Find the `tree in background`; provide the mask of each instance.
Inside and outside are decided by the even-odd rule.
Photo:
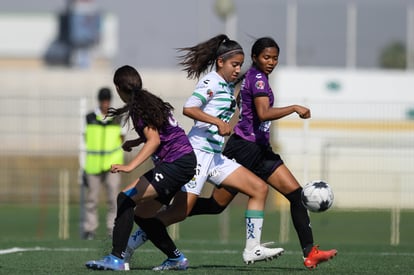
[[[380,60],[379,60],[381,69],[382,68],[391,69],[406,69],[407,64],[406,63],[406,48],[404,44],[402,42],[398,41],[394,41],[389,44],[382,49],[380,56]]]

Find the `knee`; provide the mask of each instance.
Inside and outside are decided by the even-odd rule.
[[[297,204],[302,205],[301,198],[302,187],[299,187],[299,188],[285,195],[286,198],[288,199],[292,206]]]
[[[247,179],[249,179],[248,182],[253,189],[252,191],[254,192],[256,197],[261,197],[259,198],[265,197],[267,196],[269,189],[268,184],[260,178],[253,174]]]
[[[269,190],[269,188],[267,184],[265,182],[261,181],[261,185],[260,183],[257,188],[257,193],[265,198],[266,198]]]
[[[117,197],[117,206],[118,210],[125,208],[131,208],[135,207],[136,204],[135,203],[132,199],[123,192],[120,192]]]

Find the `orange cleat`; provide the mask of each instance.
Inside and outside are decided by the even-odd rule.
[[[314,246],[313,246],[310,252],[306,258],[304,258],[304,264],[307,268],[311,270],[316,268],[318,264],[329,260],[330,259],[331,259],[337,255],[337,250],[335,249],[330,250],[326,251],[320,250],[319,249],[317,245],[316,245]]]

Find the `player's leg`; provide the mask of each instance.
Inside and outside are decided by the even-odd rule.
[[[283,163],[277,167],[277,168],[270,176],[267,181],[273,187],[284,195],[289,200],[291,216],[293,224],[298,236],[303,253],[305,266],[311,269],[316,267],[321,262],[326,261],[333,257],[338,253],[334,249],[326,251],[319,250],[314,244],[312,229],[310,225],[310,218],[307,210],[303,205],[301,201],[301,194],[302,188],[296,179],[287,167]]]
[[[195,154],[188,154],[175,161],[174,163],[164,163],[154,168],[154,178],[151,183],[157,191],[158,195],[157,200],[163,205],[168,205],[181,188],[194,177],[194,169],[197,163]],[[160,265],[153,268],[153,270],[185,270],[188,266],[188,262],[183,253],[180,252],[167,232],[166,226],[158,216],[151,218],[138,218],[137,221],[138,225],[146,232],[148,239],[167,256],[167,259]],[[181,205],[175,208],[183,212],[179,213],[178,217],[182,217],[186,215],[187,207],[187,194],[181,193],[181,196],[178,196],[178,201]]]
[[[127,270],[128,268],[123,259],[123,254],[128,242],[128,238],[133,226],[134,210],[135,204],[145,202],[157,197],[157,192],[144,175],[139,179],[139,183],[135,187],[123,192],[119,192],[117,199],[117,213],[114,224],[112,240],[112,250],[110,255],[106,256],[101,260],[95,261],[90,261],[86,263],[86,267],[93,269]]]
[[[212,154],[207,154],[199,150],[195,150],[198,162],[196,173],[191,180],[182,187],[180,191],[175,194],[173,201],[170,205],[166,206],[157,213],[157,218],[166,226],[183,220],[186,218],[193,207],[206,181],[209,168],[212,158]],[[138,228],[130,237],[128,243],[125,255],[125,261],[129,263],[135,250],[137,249],[148,240],[148,236],[142,228]],[[139,204],[135,209],[135,220],[137,224],[140,220],[139,216],[142,216],[143,212]]]
[[[136,209],[135,221],[140,227],[130,238],[128,242],[128,246],[125,257],[125,260],[129,262],[134,250],[144,243],[148,239],[167,256],[167,260],[160,265],[154,268],[154,270],[160,270],[179,269],[177,270],[187,269],[188,265],[188,261],[176,246],[167,231],[166,227],[171,224],[185,219],[187,216],[187,212],[195,202],[198,196],[196,195],[180,191],[175,196],[172,204],[167,208],[158,212],[156,216],[155,215],[151,218],[141,218],[139,215],[140,209]],[[134,241],[130,240],[133,238],[137,239]]]
[[[283,163],[274,171],[268,179],[267,182],[278,191],[282,194],[289,200],[290,204],[290,209],[292,221],[295,229],[299,238],[300,243],[303,251],[305,257],[310,251],[313,245],[313,237],[312,230],[310,226],[310,219],[308,213],[306,209],[303,205],[301,201],[301,187],[295,178],[292,174]]]
[[[175,196],[172,204],[167,207],[162,208],[158,213],[158,215],[156,214],[148,216],[146,212],[146,204],[137,205],[135,209],[135,215],[134,219],[138,226],[143,218],[148,218],[156,216],[161,222],[162,220],[163,225],[168,226],[174,223],[184,220],[187,216],[188,212],[195,203],[199,195],[180,191]],[[130,263],[132,257],[136,249],[143,245],[149,238],[143,228],[139,227],[129,238],[127,247],[124,256],[125,262]]]
[[[280,248],[268,248],[260,245],[263,222],[265,202],[268,190],[267,184],[248,170],[237,163],[223,157],[221,161],[216,163],[220,163],[216,174],[210,178],[214,183],[229,187],[237,190],[249,196],[247,208],[245,215],[246,221],[246,245],[243,254],[243,260],[247,263],[252,263],[259,261],[271,259],[280,255],[285,251]]]
[[[231,202],[237,194],[239,192],[231,190],[230,188],[222,187],[224,188],[214,188],[211,197],[207,198],[203,198],[199,197],[196,202],[189,215],[190,216],[206,214],[218,214],[222,213]]]
[[[261,152],[260,147],[254,143],[246,141],[234,134],[233,134],[227,142],[222,154],[229,159],[235,159],[240,164],[249,169],[261,160]],[[199,198],[196,203],[191,212],[190,215],[210,214],[218,214],[223,211],[238,193],[236,189],[225,187],[220,188],[214,188],[211,198]]]

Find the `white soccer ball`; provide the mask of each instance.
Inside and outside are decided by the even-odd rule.
[[[301,195],[302,202],[305,207],[310,211],[315,212],[323,212],[327,210],[332,206],[334,199],[334,195],[332,190],[330,186],[324,181],[319,180],[317,181],[313,181],[306,184],[303,188]]]

